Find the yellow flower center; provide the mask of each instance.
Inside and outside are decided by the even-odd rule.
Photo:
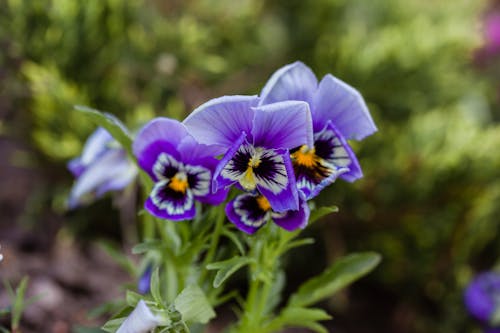
[[[301,165],[307,168],[313,168],[317,162],[318,158],[315,154],[315,148],[310,148],[305,145],[304,145],[300,147],[300,149],[295,152],[291,154],[292,159],[299,165]]]
[[[250,159],[248,162],[248,166],[247,169],[244,174],[239,181],[240,184],[245,190],[250,191],[254,190],[256,187],[256,182],[255,175],[253,169],[258,167],[260,165],[261,161],[261,157],[263,149],[259,147],[255,149],[255,153]]]
[[[185,193],[188,187],[188,182],[187,175],[183,172],[178,172],[170,179],[170,183],[168,185],[171,189],[177,192]]]
[[[256,199],[258,205],[260,209],[264,210],[262,211],[267,211],[271,210],[271,206],[268,200],[263,196],[258,196]]]

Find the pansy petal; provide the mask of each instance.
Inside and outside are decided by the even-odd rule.
[[[321,81],[313,99],[311,109],[313,120],[313,124],[315,132],[320,131],[326,124],[328,120],[332,121],[345,138],[360,140],[367,136],[372,134],[378,130],[370,114],[363,98],[357,90],[328,73]]]
[[[311,102],[314,92],[317,88],[317,79],[311,69],[301,62],[296,62],[285,66],[275,72],[268,81],[262,90],[260,105],[268,104],[276,102],[291,100],[295,100]]]
[[[158,326],[161,322],[160,318],[153,314],[144,301],[140,300],[137,304],[135,308],[129,315],[121,325],[115,333],[145,333],[149,332]]]
[[[79,204],[83,196],[90,194],[97,190],[102,185],[115,177],[116,165],[120,164],[126,156],[124,151],[120,149],[113,149],[108,151],[86,169],[76,181],[70,192],[69,201],[69,207],[74,208]]]
[[[197,141],[203,144],[214,145],[218,145],[224,147],[229,147],[233,145],[234,141],[238,139],[242,132],[251,133],[252,124],[254,113],[252,107],[257,105],[259,100],[257,96],[226,96],[214,99],[202,105],[192,112],[183,122]]]
[[[306,144],[304,145],[313,146],[313,132],[311,114],[307,103],[300,101],[285,101],[261,106],[254,108],[255,114],[252,131],[254,146],[258,147],[291,149]]]
[[[349,168],[349,171],[341,174],[340,178],[347,181],[352,182],[364,176],[358,161],[353,151],[342,135],[340,131],[334,126],[332,121],[328,121],[324,130],[316,134],[315,137],[316,153],[329,163],[339,168],[345,167]]]
[[[217,166],[214,172],[212,188],[212,192],[216,192],[218,189],[222,189],[227,187],[237,182],[238,180],[238,175],[235,170],[233,170],[232,160],[239,151],[246,139],[246,134],[244,131],[233,144],[220,161]]]
[[[153,142],[142,151],[137,157],[138,163],[141,168],[147,172],[154,181],[156,181],[159,179],[155,171],[155,166],[158,167],[157,163],[160,156],[168,156],[176,161],[180,161],[180,155],[177,150],[170,142],[163,140],[159,140]]]
[[[187,130],[183,124],[176,120],[165,118],[156,118],[148,123],[140,130],[135,139],[132,146],[134,154],[138,159],[144,159],[145,150],[152,145],[158,142],[168,142],[173,147],[177,147],[188,134]]]
[[[227,204],[225,209],[228,219],[239,229],[249,234],[253,234],[266,223],[270,216],[270,212],[262,210],[257,201],[256,196],[246,193],[238,196]]]
[[[310,211],[308,204],[304,197],[300,198],[299,210],[290,210],[284,213],[278,214],[273,214],[272,217],[275,224],[288,231],[293,231],[300,228],[301,229],[305,228],[307,224],[309,219]]]
[[[279,174],[275,175],[274,179],[275,183],[284,185],[282,190],[278,192],[276,191],[274,186],[260,182],[257,183],[257,189],[269,202],[273,210],[277,212],[283,212],[289,210],[294,210],[298,209],[298,193],[293,168],[288,150],[275,150],[276,154],[280,157],[280,161],[284,164],[286,174],[282,174],[281,167]]]
[[[91,163],[101,154],[108,149],[107,145],[113,140],[112,136],[103,128],[100,127],[90,135],[85,144],[83,148],[82,153],[80,158],[83,165],[87,165]]]
[[[120,190],[126,187],[134,180],[137,175],[137,169],[135,165],[125,157],[120,164],[116,165],[112,178],[108,181],[99,186],[96,192],[96,197],[100,197],[106,193],[110,191]]]
[[[71,160],[67,163],[67,167],[74,177],[79,177],[84,171],[86,166],[81,162],[81,157],[77,157]]]
[[[189,189],[184,193],[178,192],[168,187],[169,180],[162,181],[155,184],[151,193],[145,204],[145,208],[153,215],[159,218],[177,221],[185,220],[194,218],[196,211],[192,193]]]
[[[226,152],[228,149],[223,149],[219,146],[213,145],[207,145],[198,143],[191,135],[187,135],[182,141],[177,148],[181,156],[182,161],[186,164],[190,164],[197,165],[199,160],[204,160],[208,158],[214,158]]]

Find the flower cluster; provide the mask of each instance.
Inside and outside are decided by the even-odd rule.
[[[182,122],[164,118],[154,119],[143,127],[133,143],[133,150],[141,168],[146,171],[154,182],[152,191],[145,204],[146,210],[157,217],[176,221],[190,219],[196,215],[195,201],[216,205],[222,203],[233,185],[242,192],[227,204],[226,211],[229,220],[245,233],[253,234],[270,219],[283,228],[290,231],[306,226],[309,215],[307,200],[314,198],[324,188],[339,178],[351,182],[362,177],[361,167],[346,140],[351,139],[359,140],[377,131],[376,127],[360,94],[353,88],[331,75],[326,75],[319,83],[313,72],[301,62],[296,62],[280,69],[272,75],[259,96],[226,96],[208,101],[196,109]]]

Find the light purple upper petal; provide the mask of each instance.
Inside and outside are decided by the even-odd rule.
[[[176,120],[165,118],[156,118],[148,123],[140,130],[135,139],[132,146],[134,154],[140,160],[144,152],[150,145],[158,141],[168,142],[171,145],[176,148],[188,134],[187,130],[183,124]]]
[[[225,96],[219,98],[213,99],[194,110],[183,122],[197,141],[204,144],[213,145],[219,145],[222,147],[229,147],[233,145],[234,141],[238,139],[243,131],[250,135],[254,116],[254,112],[252,108],[258,104],[259,99],[255,96]]]
[[[314,131],[319,131],[324,128],[328,120],[332,121],[345,138],[360,140],[367,136],[372,134],[378,130],[360,93],[355,89],[332,75],[328,73],[321,81],[313,99],[311,109],[313,121]]]
[[[292,164],[288,150],[281,149],[276,151],[283,159],[288,177],[288,183],[285,189],[280,192],[276,194],[269,190],[257,184],[258,191],[269,201],[273,211],[278,212],[283,212],[289,210],[297,210],[299,206],[298,192]]]
[[[288,231],[293,231],[300,228],[301,229],[305,228],[308,222],[310,214],[310,210],[306,200],[303,196],[300,196],[299,201],[299,210],[291,210],[286,212],[284,216],[277,217],[273,215],[273,221],[279,226],[284,229]]]
[[[261,106],[254,108],[255,114],[252,132],[255,147],[276,148],[291,149],[305,144],[312,147],[314,142],[313,135],[311,115],[308,104],[301,101],[285,101]]]
[[[106,193],[112,191],[120,190],[124,188],[134,180],[137,175],[137,170],[136,166],[126,158],[121,161],[121,163],[115,166],[115,173],[113,174],[113,178],[99,186],[96,191],[96,197],[100,197]]]
[[[208,157],[213,158],[221,154],[220,146],[212,145],[207,145],[198,143],[192,136],[188,134],[182,141],[177,148],[181,156],[183,163],[188,164],[198,164],[198,159],[204,159]]]
[[[262,90],[260,105],[289,100],[296,100],[305,101],[311,103],[314,93],[317,88],[317,79],[311,69],[301,62],[296,62],[285,66],[275,72],[268,81]]]

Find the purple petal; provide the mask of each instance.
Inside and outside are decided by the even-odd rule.
[[[116,165],[114,172],[113,179],[111,179],[107,182],[103,183],[96,191],[96,197],[101,197],[106,193],[111,191],[115,191],[123,189],[129,185],[133,181],[137,175],[137,168],[132,162],[125,158],[121,163]]]
[[[301,62],[297,61],[297,62],[284,66],[273,74],[262,90],[260,105],[268,104],[281,101],[294,100],[305,101],[311,103],[314,93],[317,88],[317,79],[311,69]]]
[[[285,188],[278,193],[267,188],[258,183],[257,186],[258,191],[268,200],[274,212],[283,212],[289,210],[297,210],[299,205],[298,198],[298,193],[292,163],[291,163],[289,151],[281,149],[276,151],[277,155],[281,156],[285,167],[287,180],[287,184]]]
[[[316,132],[322,130],[325,126],[328,120],[332,121],[345,138],[360,140],[367,136],[372,134],[378,130],[360,93],[355,89],[342,81],[329,74],[328,73],[321,81],[315,94],[311,108],[314,130]]]
[[[77,206],[85,195],[92,194],[101,186],[102,186],[108,182],[113,181],[122,174],[123,168],[127,168],[129,166],[122,163],[126,158],[126,153],[121,149],[113,149],[108,151],[86,169],[76,181],[71,190],[69,200],[69,205],[71,209]]]
[[[233,158],[238,151],[241,145],[245,142],[246,138],[246,132],[242,132],[239,137],[233,144],[220,161],[217,166],[214,172],[212,188],[212,192],[215,192],[220,189],[224,189],[236,183],[237,180],[223,177],[221,174],[224,168]]]
[[[201,202],[213,205],[217,205],[223,202],[227,196],[229,190],[222,188],[214,193],[212,191],[213,172],[217,166],[219,161],[211,157],[206,157],[203,159],[197,159],[197,165],[185,165],[185,168],[188,175],[189,182],[189,186],[193,192],[194,198]]]
[[[218,145],[224,147],[231,147],[240,136],[242,132],[249,134],[251,133],[252,123],[254,115],[253,107],[257,105],[259,100],[257,96],[226,96],[214,99],[202,105],[192,112],[183,122],[197,141],[204,144],[213,145]]]
[[[177,148],[181,156],[182,161],[186,164],[191,164],[195,165],[198,164],[198,160],[203,160],[207,158],[214,158],[224,152],[226,152],[225,148],[222,152],[220,146],[212,145],[207,145],[198,143],[191,135],[187,135],[182,141]]]
[[[226,206],[225,211],[228,218],[237,228],[246,233],[250,234],[254,233],[265,224],[269,217],[269,213],[260,209],[255,196],[251,194],[246,193],[237,196],[234,200],[230,201]]]
[[[291,149],[305,144],[312,147],[313,143],[313,137],[312,122],[308,104],[300,101],[287,101],[261,106],[254,108],[255,114],[252,131],[255,147],[276,148]]]
[[[484,323],[488,323],[491,319],[491,317],[495,310],[496,304],[495,305],[496,300],[500,298],[500,274],[495,272],[486,272],[479,275],[472,280],[467,287],[464,294],[464,302],[467,309],[473,316]]]
[[[300,228],[301,229],[305,228],[308,222],[310,214],[310,210],[306,200],[302,195],[299,201],[300,201],[299,210],[290,210],[284,213],[278,214],[273,214],[273,221],[279,226],[284,229],[288,231],[293,231]]]
[[[337,167],[348,167],[349,171],[341,174],[340,178],[348,182],[352,182],[363,177],[363,174],[357,158],[349,145],[338,129],[334,126],[332,122],[328,121],[325,128],[322,132],[315,134],[315,139],[316,143],[324,135],[333,137],[334,148],[330,156],[321,156],[331,164]]]
[[[177,221],[193,219],[196,213],[196,210],[192,196],[190,197],[187,196],[183,198],[172,198],[171,193],[161,194],[157,189],[157,193],[154,193],[155,189],[154,188],[152,193],[145,203],[145,209],[149,211],[153,215],[159,218]],[[157,187],[162,186],[158,183],[154,186]]]
[[[141,275],[137,285],[138,292],[141,294],[145,294],[149,292],[150,291],[150,287],[151,279],[153,268],[151,264],[149,264]]]
[[[172,157],[177,161],[181,160],[180,159],[180,155],[173,145],[170,142],[158,140],[153,142],[147,146],[138,156],[137,154],[138,163],[142,169],[146,171],[155,182],[158,178],[154,171],[154,167],[160,155],[160,154],[164,153]]]
[[[80,158],[82,165],[86,166],[94,161],[101,154],[108,149],[108,145],[113,139],[111,135],[103,128],[100,127],[90,135],[85,144]]]
[[[84,171],[86,167],[81,161],[81,157],[77,157],[71,160],[67,163],[67,167],[74,177],[79,177]]]
[[[135,139],[132,146],[134,154],[138,159],[145,159],[145,152],[150,146],[155,144],[158,142],[168,142],[172,147],[176,148],[188,134],[187,130],[184,125],[176,120],[165,118],[156,118],[148,123],[140,130]]]

